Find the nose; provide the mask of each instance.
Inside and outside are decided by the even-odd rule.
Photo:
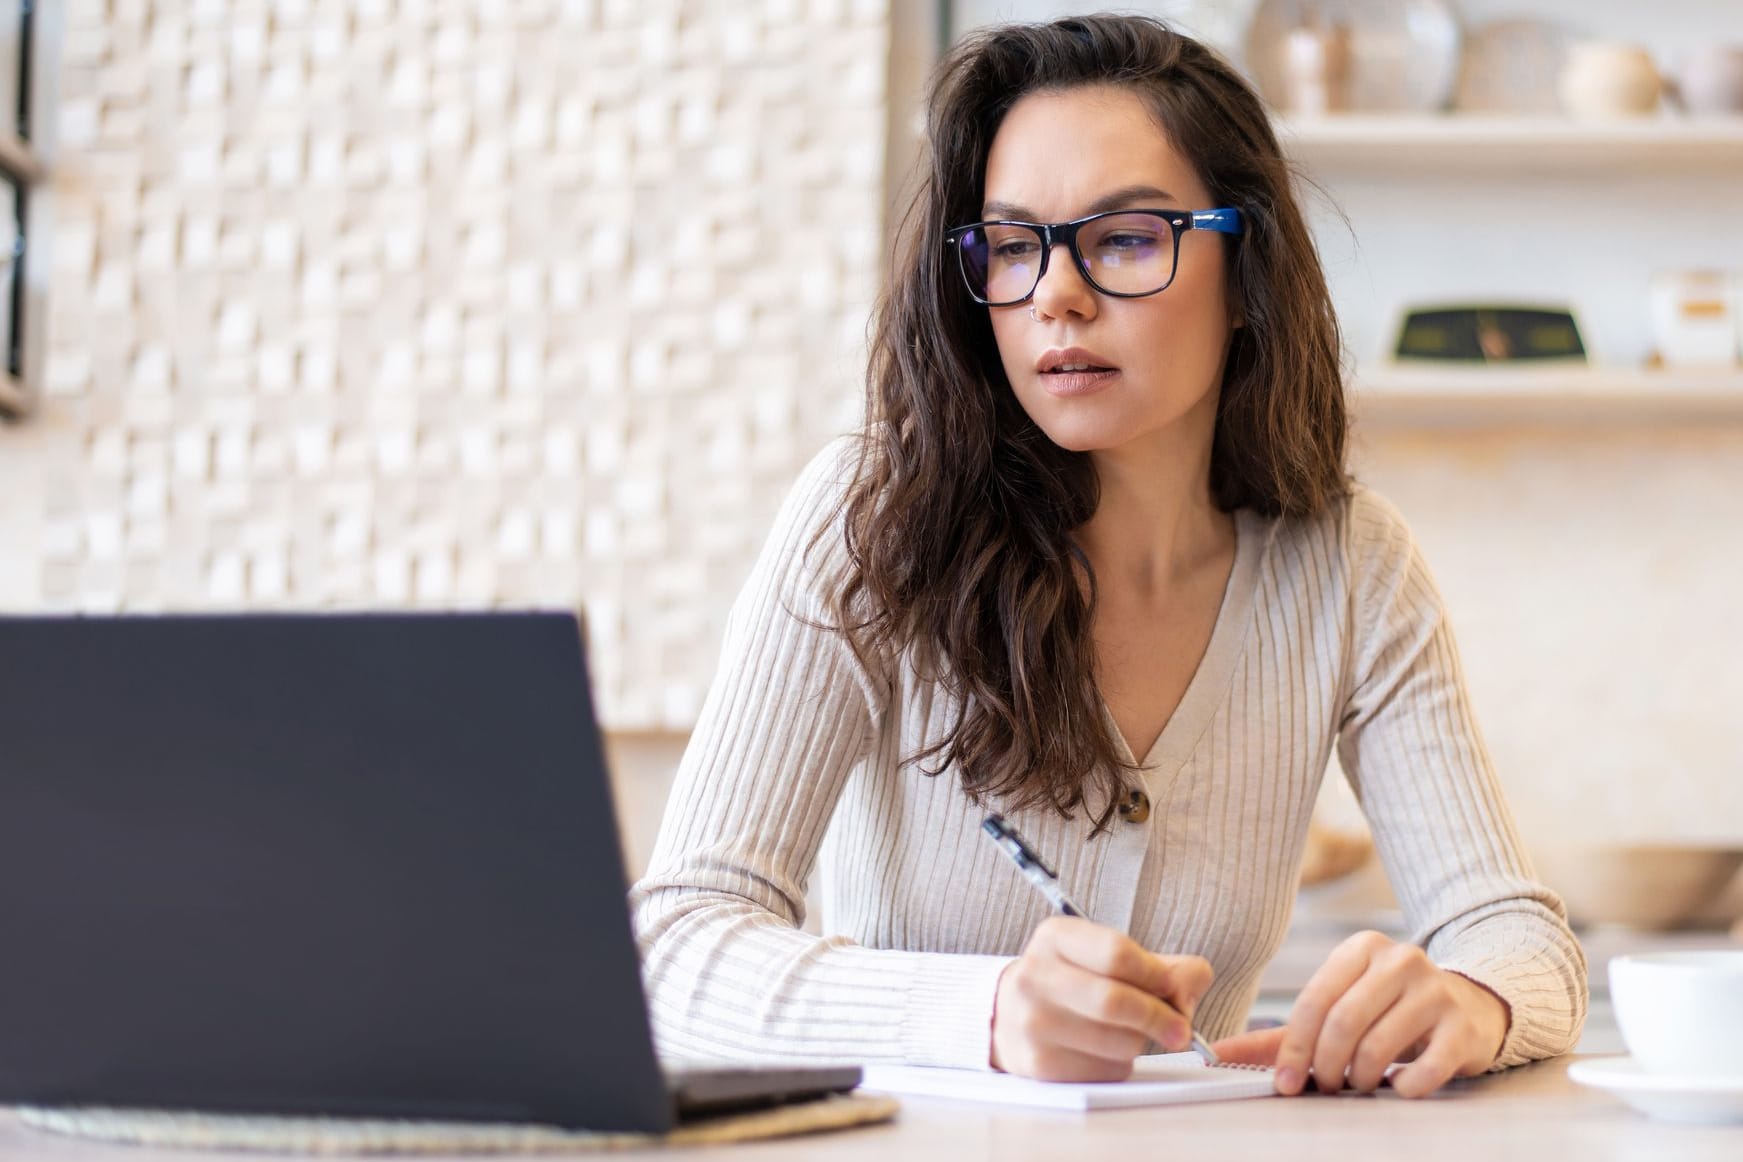
[[[1039,280],[1031,299],[1031,305],[1037,313],[1053,318],[1061,318],[1069,315],[1081,319],[1093,318],[1098,310],[1098,296],[1078,267],[1070,247],[1062,240],[1054,244],[1044,275]]]

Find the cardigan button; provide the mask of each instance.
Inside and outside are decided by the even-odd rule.
[[[1134,789],[1129,792],[1127,799],[1117,808],[1120,814],[1128,823],[1141,824],[1148,820],[1151,808],[1149,797],[1142,789]]]

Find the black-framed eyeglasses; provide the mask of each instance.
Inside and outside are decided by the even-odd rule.
[[[955,253],[961,273],[972,297],[983,305],[999,307],[1020,304],[1031,297],[1046,272],[1053,247],[1066,244],[1079,271],[1096,291],[1113,297],[1138,298],[1156,294],[1170,286],[1177,270],[1180,235],[1189,230],[1206,230],[1239,235],[1244,229],[1240,210],[1230,208],[1191,211],[1136,209],[1105,212],[1062,223],[1046,224],[1012,221],[986,221],[949,229],[944,245]]]

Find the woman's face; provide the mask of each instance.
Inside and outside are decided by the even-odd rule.
[[[1104,296],[1087,283],[1064,246],[1056,246],[1030,303],[989,309],[1003,367],[1024,410],[1055,444],[1088,453],[1152,441],[1190,415],[1206,440],[1214,425],[1216,397],[1233,322],[1225,291],[1223,236],[1207,230],[1181,234],[1177,271],[1168,288],[1150,297],[1129,299]],[[1122,88],[1100,86],[1030,94],[1013,105],[997,131],[988,157],[982,218],[1061,223],[1108,209],[1215,209],[1200,177],[1177,151],[1140,97]],[[1057,370],[1059,363],[1094,365],[1091,371]]]

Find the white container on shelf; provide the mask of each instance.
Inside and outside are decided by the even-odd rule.
[[[1703,367],[1732,368],[1738,365],[1743,316],[1736,274],[1722,271],[1679,271],[1654,274],[1650,284],[1650,321],[1657,352],[1664,366],[1683,368]]]
[[[1743,46],[1727,45],[1713,45],[1697,50],[1686,59],[1676,78],[1676,91],[1681,102],[1690,113],[1701,115],[1724,115],[1743,111]]]

